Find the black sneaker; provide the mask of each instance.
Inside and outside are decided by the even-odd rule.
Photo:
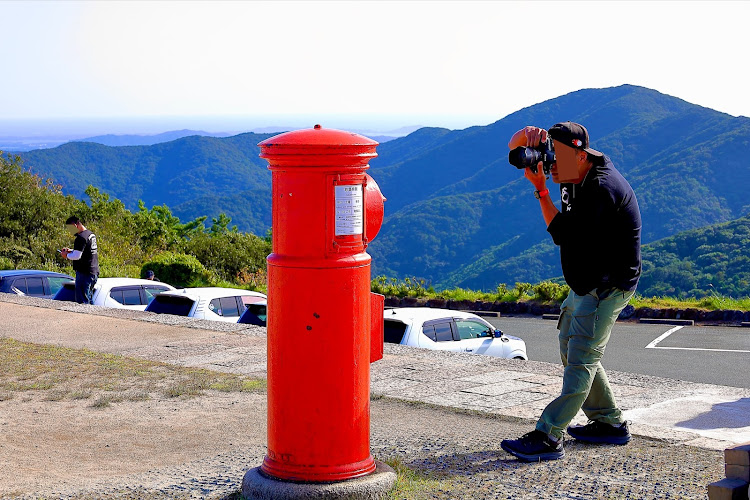
[[[545,433],[538,430],[534,430],[515,440],[502,440],[501,445],[502,449],[523,461],[530,462],[539,462],[545,460],[555,460],[564,457],[563,439],[555,442]]]
[[[602,443],[620,445],[627,444],[631,439],[631,435],[628,428],[627,422],[617,425],[612,425],[595,421],[591,421],[586,425],[568,426],[567,431],[570,436],[580,441],[591,443]]]

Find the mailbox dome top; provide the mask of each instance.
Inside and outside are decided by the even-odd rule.
[[[378,142],[358,134],[334,129],[326,129],[316,124],[313,129],[307,129],[297,130],[280,134],[265,140],[258,144],[261,148],[265,148],[281,146],[282,147],[287,146],[294,147],[307,146],[314,147],[318,146],[331,147],[329,146],[339,147],[356,146],[369,148],[373,148],[378,145]]]

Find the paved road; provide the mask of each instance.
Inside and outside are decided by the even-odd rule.
[[[745,388],[750,388],[750,329],[734,327],[698,326],[680,328],[669,325],[654,325],[625,322],[615,324],[603,364],[608,369],[694,382]],[[485,319],[508,334],[520,336],[526,343],[530,360],[560,363],[555,321],[530,318],[499,317]],[[670,334],[659,341],[659,337],[672,330]]]

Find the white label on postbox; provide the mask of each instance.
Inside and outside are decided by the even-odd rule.
[[[358,184],[356,185],[335,185],[335,236],[352,235],[363,234],[363,192],[362,185]]]

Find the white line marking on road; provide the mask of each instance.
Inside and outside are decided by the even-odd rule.
[[[704,348],[682,347],[659,347],[658,344],[663,340],[673,333],[685,327],[683,325],[674,327],[655,339],[644,348],[649,349],[657,349],[680,350],[703,351],[731,352],[746,353],[750,353],[750,350],[736,350],[726,349]]]
[[[650,349],[648,348],[656,348],[657,344],[659,343],[673,333],[685,327],[684,326],[684,325],[680,326],[677,326],[669,330],[660,336],[655,339],[644,348]]]

